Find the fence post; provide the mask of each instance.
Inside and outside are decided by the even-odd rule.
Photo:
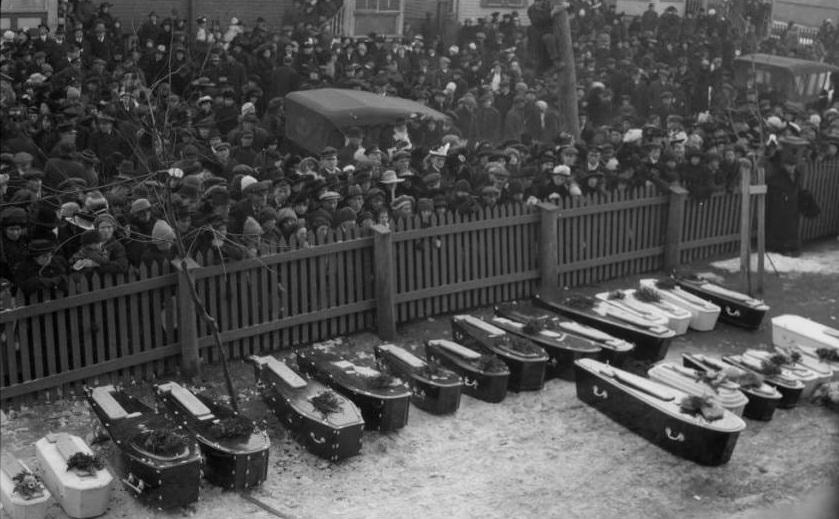
[[[181,350],[181,370],[188,377],[194,377],[200,375],[200,362],[196,313],[196,308],[190,285],[192,278],[185,273],[201,266],[190,257],[183,259],[177,258],[171,262],[178,272],[177,302],[178,306],[178,333]]]
[[[680,248],[682,241],[682,231],[684,222],[685,204],[687,197],[688,191],[680,186],[671,186],[669,196],[669,204],[665,246],[664,253],[664,266],[665,270],[670,270],[676,268],[680,263]]]
[[[557,286],[558,278],[558,241],[557,236],[559,212],[559,207],[553,204],[542,202],[537,205],[540,213],[539,258],[540,284],[539,291],[543,294],[550,292]]]
[[[384,340],[393,340],[396,336],[395,305],[395,296],[396,292],[392,233],[388,228],[377,224],[372,227],[374,235],[375,294],[376,292],[377,328],[379,337]]]

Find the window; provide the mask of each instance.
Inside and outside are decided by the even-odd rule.
[[[377,11],[400,11],[400,0],[356,0],[356,10]]]
[[[480,6],[484,8],[523,8],[527,7],[527,0],[480,0]]]

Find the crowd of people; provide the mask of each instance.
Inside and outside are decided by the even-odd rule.
[[[259,17],[251,28],[234,17],[225,30],[217,21],[162,18],[152,11],[136,32],[129,32],[110,12],[110,3],[64,2],[65,24],[3,33],[0,72],[2,123],[0,190],[0,277],[24,293],[64,288],[68,275],[124,273],[134,266],[167,260],[184,253],[214,251],[215,262],[253,257],[336,227],[347,232],[418,216],[427,221],[436,213],[472,214],[497,204],[548,201],[654,186],[663,190],[678,184],[701,200],[718,190],[736,190],[741,170],[785,142],[793,142],[817,161],[839,157],[839,73],[819,98],[804,108],[787,102],[779,92],[734,86],[733,58],[747,52],[764,51],[839,63],[839,30],[827,19],[815,45],[803,46],[792,38],[760,38],[754,25],[740,31],[716,10],[679,16],[673,9],[626,18],[604,3],[574,0],[569,9],[578,83],[579,135],[558,110],[564,64],[554,37],[552,2],[538,0],[523,14],[513,11],[463,23],[452,41],[420,32],[396,40],[375,34],[354,38],[331,34],[326,23],[341,5],[334,0],[296,1],[278,28]],[[328,85],[414,99],[449,116],[442,124],[405,115],[383,129],[344,128],[344,146],[326,147],[313,156],[286,137],[285,94]]]

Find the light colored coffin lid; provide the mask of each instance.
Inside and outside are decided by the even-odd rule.
[[[300,376],[285,363],[280,361],[272,356],[267,356],[259,358],[266,366],[269,369],[288,386],[294,389],[300,389],[306,387],[307,381]]]
[[[481,355],[477,352],[452,341],[442,339],[438,340],[430,340],[428,344],[439,346],[465,359],[474,360],[480,359]]]
[[[115,389],[113,385],[98,386],[92,390],[91,395],[92,399],[98,404],[109,418],[113,420],[123,419],[128,417],[128,413],[122,406],[113,396]]]
[[[839,330],[822,324],[798,315],[788,314],[785,314],[771,318],[772,325],[785,328],[823,343],[828,347],[833,347],[839,349]]]
[[[171,396],[177,400],[187,411],[196,417],[201,418],[207,417],[212,415],[212,411],[191,392],[176,382],[169,382],[157,386],[162,391],[169,392]]]
[[[415,355],[408,351],[392,344],[383,344],[378,346],[378,348],[393,355],[412,367],[417,368],[421,368],[425,367],[426,363]]]
[[[505,331],[483,320],[471,315],[464,314],[462,315],[458,315],[453,318],[456,320],[461,320],[475,327],[479,328],[492,335],[505,335]]]

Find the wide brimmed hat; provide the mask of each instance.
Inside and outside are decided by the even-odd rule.
[[[396,171],[391,170],[384,171],[380,180],[380,183],[385,184],[391,184],[400,183],[406,181],[402,178],[398,178]]]

